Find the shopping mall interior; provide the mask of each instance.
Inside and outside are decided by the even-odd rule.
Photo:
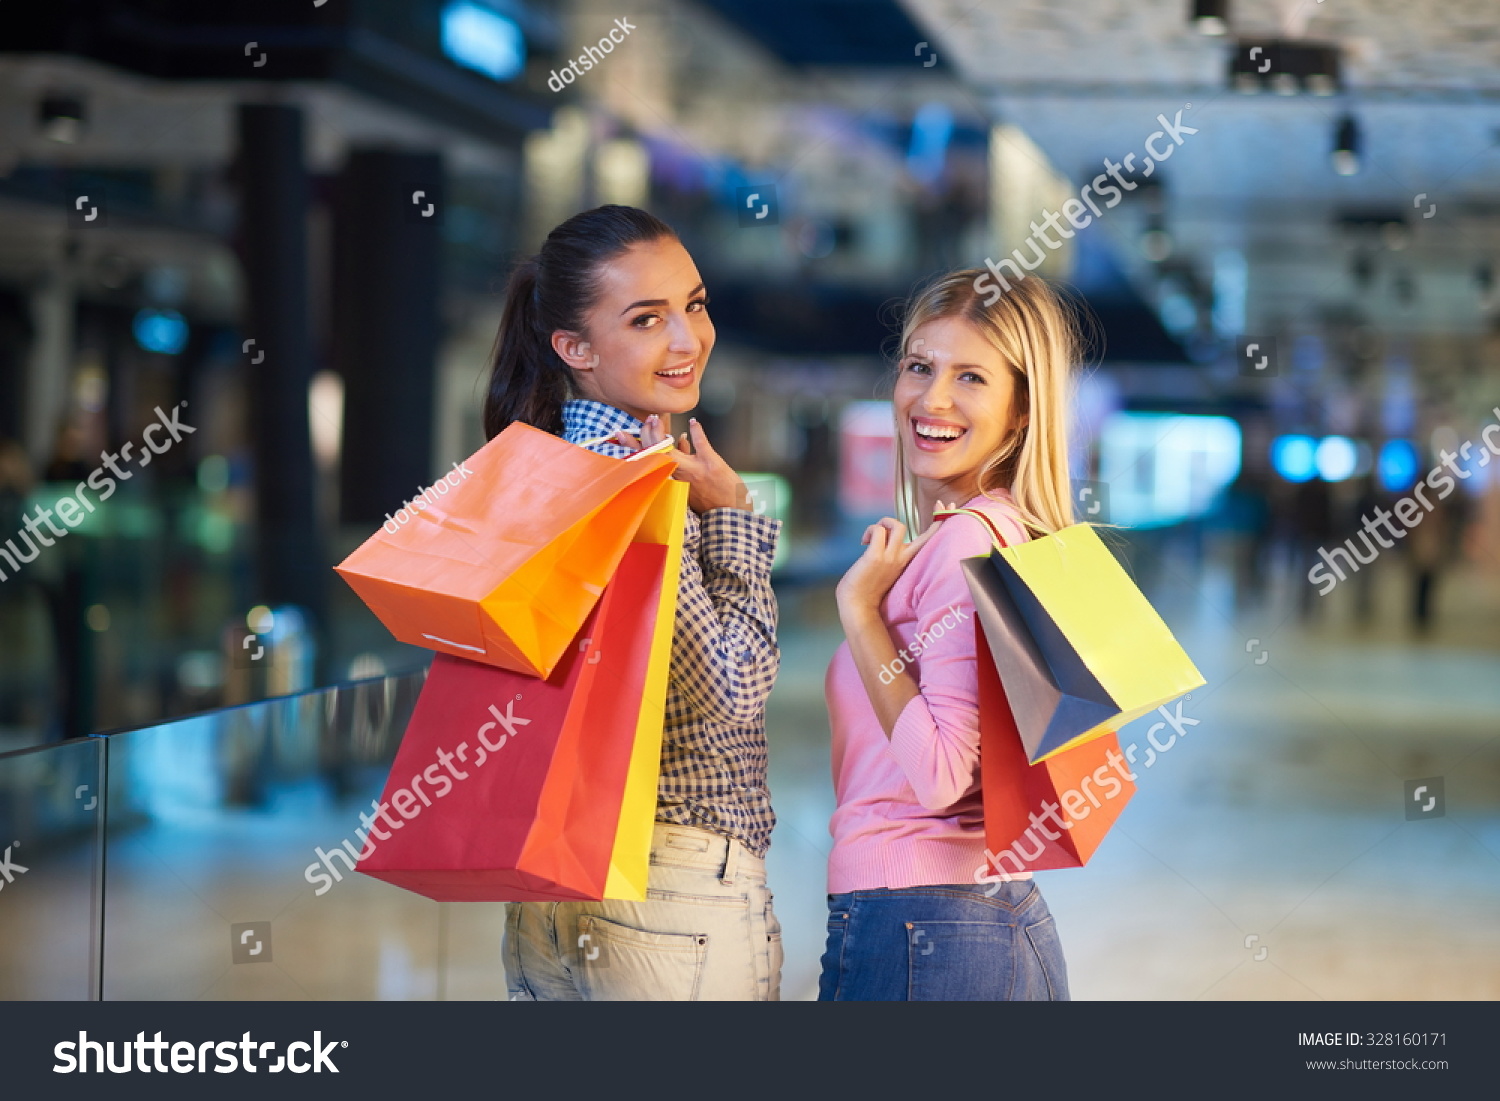
[[[1040,872],[1078,999],[1500,999],[1500,462],[1500,12],[1490,0],[1079,0],[234,0],[82,0],[0,17],[0,843],[0,999],[505,999],[502,902],[439,902],[354,872],[318,891],[304,872],[347,838],[383,784],[432,655],[397,640],[332,569],[394,513],[484,443],[483,402],[507,273],[569,215],[608,202],[644,207],[671,224],[703,274],[718,339],[694,415],[783,527],[774,573],[782,664],[766,715],[775,830],[767,864],[785,951],[783,999],[817,997],[833,799],[823,675],[842,637],[834,593],[868,523],[894,511],[893,358],[901,303],[930,277],[958,268],[1051,279],[1077,303],[1090,340],[1078,368],[1072,466],[1079,517],[1109,524],[1117,554],[1201,671],[1207,684],[1118,732],[1143,761],[1134,800],[1085,867]],[[1361,519],[1426,487],[1420,519],[1372,547]],[[78,484],[111,487],[85,515],[66,503]]]

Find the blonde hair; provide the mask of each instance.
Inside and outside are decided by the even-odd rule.
[[[898,366],[910,352],[913,332],[927,322],[954,317],[968,322],[993,345],[1016,376],[1017,413],[1029,417],[984,464],[979,475],[980,492],[993,499],[997,490],[1008,489],[1022,521],[1033,533],[1048,534],[1075,523],[1069,467],[1069,421],[1073,392],[1073,366],[1083,354],[1084,338],[1077,315],[1045,280],[1034,275],[1014,284],[1003,294],[981,297],[974,285],[986,269],[969,269],[944,274],[917,293],[907,305],[899,344]],[[914,531],[925,529],[932,518],[916,516],[916,483],[908,473],[901,432],[896,433],[898,509],[904,522]]]

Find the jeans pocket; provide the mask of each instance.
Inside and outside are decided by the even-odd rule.
[[[588,1001],[697,1001],[709,944],[707,933],[665,933],[636,928],[595,915],[586,915],[578,918],[578,984]]]
[[[820,960],[819,988],[817,997],[819,1001],[839,1001],[842,986],[844,946],[847,921],[834,921],[831,916],[829,923],[824,952]],[[847,914],[842,916],[847,919]]]
[[[1027,943],[1034,961],[1034,967],[1028,969],[1032,980],[1029,984],[1028,1000],[1042,1000],[1065,1001],[1070,999],[1065,960],[1054,920],[1050,914],[1041,921],[1025,927],[1024,931]]]
[[[725,885],[719,872],[700,867],[658,863],[650,868],[646,895],[648,900],[719,907],[743,910],[749,903],[752,891],[750,885],[743,880]]]
[[[1012,1000],[1016,974],[1016,940],[1018,932],[1016,925],[987,921],[920,921],[906,923],[908,958],[908,1001],[999,1001]]]
[[[774,911],[774,894],[766,889],[765,894],[764,925],[766,942],[768,977],[767,1000],[780,1000],[780,980],[784,959],[781,925]]]
[[[704,853],[708,851],[711,839],[701,831],[671,830],[663,831],[662,846],[668,849],[675,849],[690,852]]]
[[[521,908],[518,903],[507,904],[502,947],[502,957],[506,980],[508,1001],[528,1001],[536,999],[524,979],[520,939]]]

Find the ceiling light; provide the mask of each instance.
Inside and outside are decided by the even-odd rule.
[[[1228,80],[1236,90],[1244,92],[1269,89],[1283,95],[1306,93],[1323,96],[1335,94],[1341,87],[1341,48],[1335,43],[1293,39],[1259,38],[1239,40],[1228,58]]]
[[[1335,139],[1332,155],[1332,164],[1337,173],[1344,176],[1351,176],[1357,173],[1360,167],[1359,154],[1360,137],[1357,123],[1352,115],[1345,115],[1336,124]]]
[[[1193,0],[1191,20],[1199,33],[1208,36],[1221,36],[1227,33],[1229,17],[1228,12],[1228,0]]]
[[[82,98],[75,95],[54,93],[43,96],[38,106],[38,125],[44,136],[53,141],[68,144],[75,144],[81,136],[85,121],[85,110]]]
[[[1171,235],[1162,227],[1153,227],[1146,230],[1142,235],[1140,241],[1141,249],[1147,260],[1156,263],[1166,260],[1172,253],[1174,245]]]

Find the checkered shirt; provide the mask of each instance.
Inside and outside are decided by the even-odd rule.
[[[717,508],[700,515],[688,511],[666,707],[657,815],[659,821],[697,827],[738,839],[757,856],[766,854],[775,822],[768,786],[764,708],[780,665],[776,641],[777,607],[769,579],[781,522],[740,509]],[[563,437],[576,444],[624,429],[636,435],[643,425],[613,405],[574,399],[563,406]],[[608,442],[589,445],[591,450],[614,457],[631,455],[631,450]]]

